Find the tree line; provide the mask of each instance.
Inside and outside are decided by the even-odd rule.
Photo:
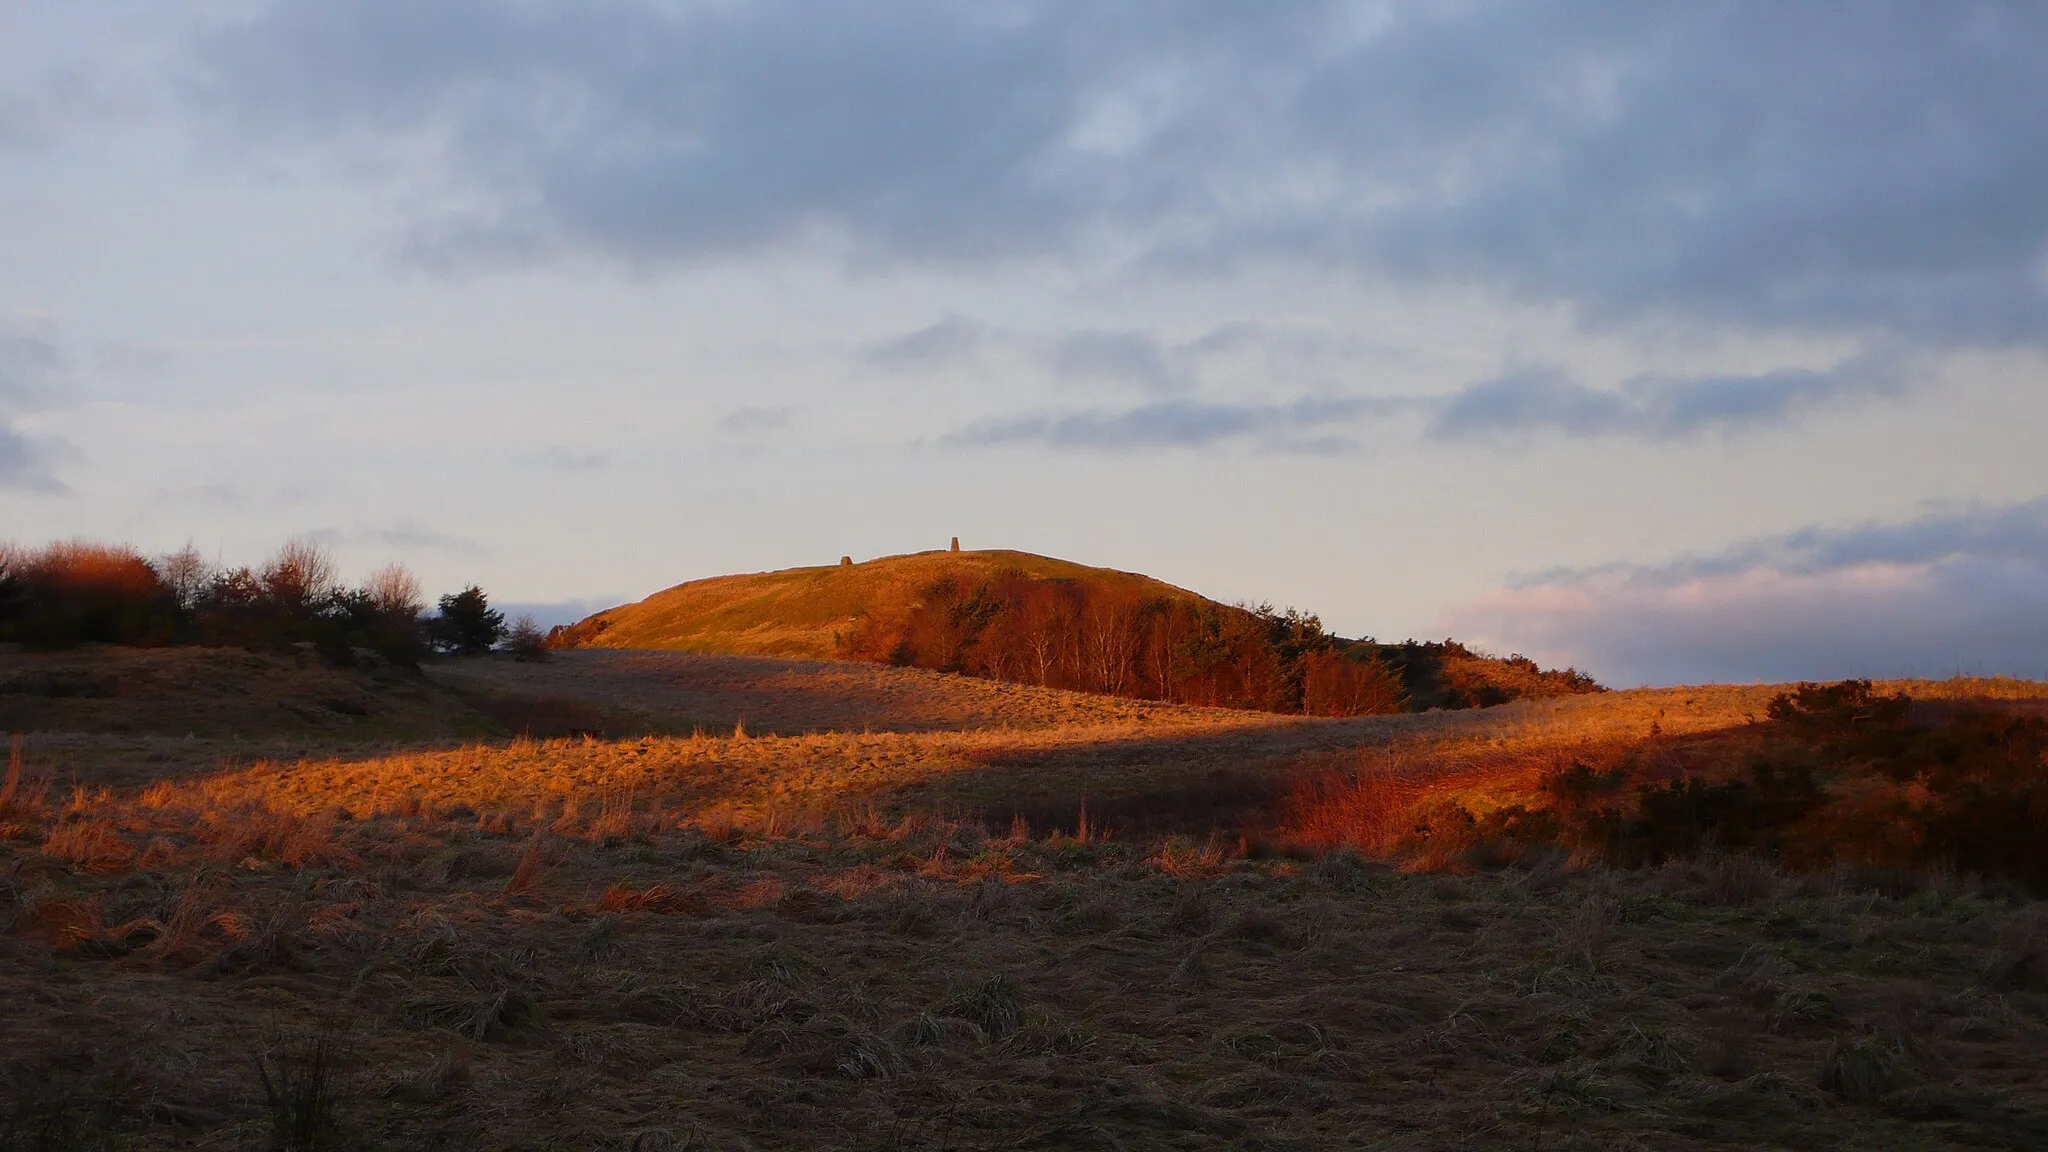
[[[1478,654],[1454,642],[1385,644],[1333,636],[1314,615],[1262,606],[1227,606],[1193,597],[1174,598],[1074,580],[1041,579],[1013,570],[971,583],[949,576],[929,585],[905,610],[857,617],[834,641],[845,658],[957,672],[992,679],[1177,703],[1329,716],[1391,713],[1435,707],[1473,707],[1529,696],[1599,691],[1597,683],[1575,670],[1544,671],[1522,656],[1500,660]]]
[[[441,597],[430,614],[419,580],[401,564],[388,564],[354,587],[344,582],[330,553],[316,541],[302,537],[287,541],[258,567],[213,564],[191,546],[152,558],[127,545],[80,541],[55,542],[36,548],[0,543],[0,640],[45,650],[97,643],[143,646],[195,645],[281,648],[307,643],[332,663],[351,664],[359,650],[372,651],[397,664],[415,668],[428,653],[477,654],[506,642],[523,656],[544,655],[544,638],[529,617],[509,625],[475,584]]]

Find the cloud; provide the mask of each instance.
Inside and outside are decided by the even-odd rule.
[[[918,0],[878,7],[763,0],[735,4],[272,0],[214,28],[189,53],[187,94],[220,133],[253,149],[381,148],[407,164],[428,156],[412,250],[436,261],[528,261],[583,253],[642,269],[799,247],[935,265],[1086,259],[1111,243],[1177,269],[1228,270],[1273,261],[1328,266],[1384,282],[1469,286],[1570,309],[1590,324],[1666,323],[1899,336],[1943,346],[2047,341],[2048,91],[2037,80],[2048,10],[2027,0],[1651,5],[1460,0],[1380,6],[1325,0],[1253,5],[1027,0],[992,6]]]
[[[370,525],[359,522],[349,529],[325,528],[308,533],[313,540],[330,545],[355,544],[376,544],[392,548],[430,550],[466,555],[484,555],[488,550],[475,541],[429,529],[409,520],[404,520],[388,525]]]
[[[55,324],[36,318],[21,318],[10,321],[0,317],[0,405],[16,411],[45,406],[56,398],[58,378],[64,361]]]
[[[1150,390],[1169,390],[1182,383],[1182,374],[1168,363],[1168,354],[1151,334],[1130,330],[1087,329],[1069,334],[1057,340],[1047,351],[1048,366],[1059,376],[1070,379],[1094,379],[1135,384]]]
[[[1259,436],[1266,451],[1336,455],[1358,448],[1354,432],[1365,422],[1423,414],[1422,437],[1436,442],[1510,442],[1553,434],[1575,437],[1621,437],[1674,442],[1714,431],[1729,436],[1787,423],[1804,412],[1826,405],[1904,394],[1908,381],[1902,364],[1861,357],[1824,370],[1792,369],[1762,374],[1685,377],[1641,376],[1611,390],[1586,387],[1555,367],[1526,368],[1468,386],[1450,395],[1335,396],[1282,403],[1176,400],[1120,409],[1074,409],[979,421],[944,439],[955,446],[1034,442],[1056,447],[1107,451],[1194,446]],[[1187,346],[1209,346],[1209,336]],[[1159,349],[1155,341],[1137,347]]]
[[[39,494],[60,494],[70,491],[55,475],[54,466],[63,455],[62,446],[26,436],[4,424],[0,424],[0,492],[11,490]]]
[[[1084,410],[984,420],[943,438],[942,443],[955,447],[1037,443],[1059,448],[1107,450],[1204,446],[1232,440],[1250,440],[1271,451],[1324,454],[1353,446],[1347,438],[1331,436],[1325,428],[1384,411],[1394,402],[1362,397],[1305,398],[1285,403],[1243,403],[1170,400],[1121,409]]]
[[[101,63],[68,62],[45,67],[36,74],[6,77],[0,90],[0,151],[45,152],[78,128],[134,117],[150,104],[149,96],[132,76],[125,76]],[[10,34],[19,31],[10,25]]]
[[[59,460],[72,454],[70,446],[60,441],[29,436],[16,423],[18,417],[50,407],[59,401],[64,358],[55,325],[46,320],[32,318],[0,319],[0,489],[51,495],[69,491],[53,471]]]
[[[1524,369],[1470,386],[1441,403],[1424,433],[1440,442],[1497,439],[1553,432],[1575,437],[1626,436],[1657,440],[1685,439],[1710,430],[1731,433],[1786,423],[1799,413],[1828,403],[1903,394],[1907,379],[1900,365],[1865,356],[1826,370],[1791,369],[1762,374],[1685,377],[1642,376],[1627,382],[1618,390],[1597,390],[1577,383],[1561,370],[1547,367]]]
[[[564,447],[552,446],[524,457],[524,462],[534,466],[562,472],[586,472],[599,471],[609,468],[613,461],[607,453],[574,450]]]
[[[1606,681],[1619,684],[1993,674],[2048,677],[2048,497],[2019,504],[1948,509],[1902,523],[1811,528],[1657,566],[1619,565],[1543,574],[1459,610],[1451,620],[1455,634],[1583,668]]]
[[[523,615],[531,615],[542,629],[575,623],[597,612],[627,602],[623,596],[602,596],[586,598],[543,602],[521,601],[496,602],[493,606],[509,620],[515,621]]]
[[[948,315],[923,328],[881,341],[867,350],[863,359],[872,366],[896,370],[929,370],[953,366],[968,359],[984,345],[986,335],[981,327],[960,317]]]
[[[797,408],[788,406],[766,407],[767,406],[735,408],[720,418],[717,425],[725,431],[749,435],[755,435],[786,430],[792,426],[797,414]]]

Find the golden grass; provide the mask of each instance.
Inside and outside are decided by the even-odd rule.
[[[1386,781],[1320,843],[1358,846],[1433,798],[1504,802],[1544,770],[1661,734],[1713,732],[1759,718],[1774,688],[1715,687],[1535,701],[1479,712],[1325,721],[1147,706],[1140,715],[1028,693],[989,727],[979,683],[912,677],[872,731],[815,732],[832,694],[741,683],[720,696],[655,664],[633,706],[655,716],[780,696],[782,717],[701,736],[514,741],[287,757],[204,768],[140,737],[48,736],[19,742],[0,790],[0,1104],[0,1131],[61,1131],[76,1146],[245,1148],[276,1139],[275,1088],[331,1056],[325,1137],[358,1147],[879,1148],[1345,1147],[2039,1147],[2048,1139],[2048,915],[2011,892],[1948,877],[1784,876],[1754,861],[1710,858],[1637,874],[1573,868],[1551,856],[1482,875],[1403,874],[1344,850],[1315,859],[1254,859],[1201,807],[1175,829],[1131,834],[1140,805],[1175,806],[1226,773],[1255,804],[1307,781]],[[565,661],[551,695],[629,675]],[[2007,681],[1948,695],[2048,698]]]
[[[970,583],[1004,570],[1018,570],[1040,579],[1061,579],[1173,600],[1197,599],[1194,594],[1145,576],[1007,550],[957,552],[935,551],[879,558],[850,566],[833,565],[708,578],[675,586],[636,603],[613,608],[593,616],[607,626],[588,642],[608,648],[665,649],[830,659],[836,655],[835,635],[847,630],[856,614],[869,613],[884,616],[903,613],[934,582],[949,575]]]

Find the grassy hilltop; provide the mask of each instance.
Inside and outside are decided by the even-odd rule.
[[[996,680],[1179,703],[1322,715],[1378,714],[1500,704],[1516,699],[1598,691],[1598,684],[1574,671],[1544,671],[1527,659],[1486,657],[1454,642],[1388,644],[1327,634],[1316,616],[1258,606],[1224,604],[1147,576],[1009,550],[924,552],[869,561],[691,581],[554,631],[555,646],[654,649],[865,661],[962,673]]]
[[[906,619],[935,586],[949,580],[971,584],[1012,570],[1037,581],[1061,581],[1090,588],[1183,603],[1214,603],[1194,593],[1142,575],[1011,550],[950,551],[938,550],[879,558],[855,564],[808,567],[709,578],[679,584],[637,602],[601,611],[563,631],[564,638],[576,646],[681,650],[833,660],[844,655],[844,638],[860,619]]]

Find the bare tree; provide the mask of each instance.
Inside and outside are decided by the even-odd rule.
[[[1084,655],[1094,690],[1117,695],[1126,694],[1133,661],[1142,641],[1138,627],[1141,616],[1139,605],[1121,599],[1104,597],[1088,601],[1082,618]]]
[[[331,601],[340,589],[336,565],[325,548],[309,536],[300,536],[287,541],[265,566],[258,577],[266,595],[277,604],[293,612],[317,610]]]
[[[515,618],[507,635],[507,646],[513,653],[516,661],[524,662],[528,661],[539,662],[547,660],[549,656],[546,638],[532,614],[522,614]]]
[[[175,596],[180,609],[190,611],[197,606],[213,578],[212,566],[190,541],[182,549],[161,556],[152,565],[165,585]]]
[[[388,619],[410,621],[416,619],[425,607],[424,595],[419,580],[404,564],[394,562],[379,569],[371,575],[364,585],[363,593],[376,613]]]

